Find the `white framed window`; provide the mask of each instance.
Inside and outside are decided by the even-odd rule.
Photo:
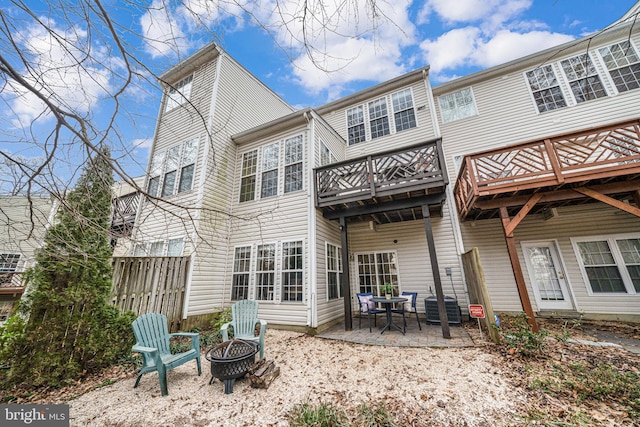
[[[279,161],[279,143],[276,143],[263,147],[262,162],[261,189],[261,198],[271,197],[277,195],[278,189]]]
[[[284,143],[285,147],[284,191],[285,193],[302,190],[303,186],[303,141],[302,134],[294,137],[286,139]]]
[[[159,197],[168,197],[173,195],[191,190],[193,186],[194,176],[198,150],[198,137],[188,141],[183,144],[171,147],[165,152],[160,152],[154,153],[151,163],[147,188],[147,192],[150,196]]]
[[[390,133],[388,112],[386,98],[385,96],[374,101],[368,103],[370,133],[372,139],[387,135]]]
[[[282,270],[281,297],[282,301],[293,302],[303,302],[303,241],[294,241],[292,242],[282,242]]]
[[[447,123],[469,117],[474,116],[478,114],[471,86],[458,91],[440,96],[438,98],[441,114],[442,123]]]
[[[232,277],[231,300],[243,300],[249,298],[250,274],[251,264],[251,254],[252,250],[251,246],[235,247]]]
[[[530,88],[536,107],[540,113],[553,110],[567,106],[564,96],[552,65],[546,65],[524,73]]]
[[[175,238],[144,243],[139,243],[134,246],[133,256],[138,257],[145,257],[182,256],[184,249],[184,240],[183,236],[178,238]]]
[[[270,244],[262,244],[257,246],[255,281],[256,293],[255,299],[259,301],[275,301],[275,284],[276,246],[274,242]]]
[[[640,86],[640,59],[634,46],[628,40],[627,40],[598,49],[598,51],[618,92],[623,92],[639,88]]]
[[[320,142],[320,166],[322,166],[336,162],[337,160],[333,154],[327,146],[321,141]]]
[[[181,256],[183,255],[184,245],[184,238],[176,238],[172,239],[169,239],[167,243],[167,256]]]
[[[581,103],[590,100],[608,96],[599,75],[588,53],[585,53],[580,55],[560,61],[562,69],[568,81],[576,103]]]
[[[408,129],[415,128],[417,125],[415,112],[411,88],[408,88],[391,95],[394,117],[395,130],[397,132]]]
[[[610,294],[640,294],[640,234],[634,234],[599,236],[573,238],[572,243],[584,278],[590,292],[597,295]]]
[[[7,286],[17,283],[12,283],[14,278],[15,273],[20,271],[21,261],[21,253],[0,253],[0,285]]]
[[[192,87],[193,75],[190,75],[185,78],[181,80],[177,83],[171,86],[166,90],[165,104],[165,112],[171,111],[178,106],[184,103],[190,99],[191,91]]]
[[[358,106],[347,110],[348,145],[351,145],[362,142],[366,140],[365,132],[364,119],[364,111],[363,106]]]
[[[255,198],[256,179],[257,167],[257,149],[243,154],[241,173],[241,184],[239,201],[241,202],[254,200]]]
[[[342,256],[340,247],[327,242],[326,245],[326,266],[327,288],[327,297],[329,300],[342,298],[341,291],[342,263]]]
[[[358,272],[358,279],[359,293],[373,292],[374,295],[381,295],[379,287],[385,283],[391,283],[397,290],[399,277],[397,263],[397,255],[394,250],[389,252],[378,252],[357,254]]]

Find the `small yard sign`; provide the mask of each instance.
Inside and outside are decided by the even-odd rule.
[[[469,313],[470,317],[475,318],[485,318],[485,313],[483,305],[475,304],[471,304],[467,307],[469,308]]]

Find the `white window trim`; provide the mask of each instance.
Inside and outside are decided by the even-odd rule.
[[[411,129],[415,129],[419,127],[418,114],[414,96],[413,87],[406,87],[396,91],[389,94],[388,99],[391,108],[390,117],[392,123],[390,129],[392,134],[400,132],[410,131]],[[412,107],[400,111],[406,111],[413,108],[414,117],[416,125],[415,127],[401,130],[397,130],[395,120],[395,114],[397,113],[394,108],[393,101],[393,96],[402,92],[406,91],[407,89],[410,93],[411,97]]]
[[[245,203],[252,202],[259,199],[258,189],[258,185],[260,154],[260,150],[255,148],[244,152],[240,153],[239,152],[240,171],[240,180],[238,188],[238,195],[237,199],[238,203]],[[254,185],[253,198],[248,200],[240,201],[242,194],[242,179],[254,175]],[[256,164],[255,167],[255,171],[253,174],[243,175],[244,171],[244,160],[246,155],[255,151],[255,159]]]
[[[340,245],[325,241],[325,270],[326,292],[326,302],[342,300],[345,297],[342,295],[341,282],[342,276],[344,273],[344,267],[342,266],[341,253],[342,249]],[[330,298],[329,285],[329,272],[337,272],[337,288],[338,298]],[[336,248],[338,257],[337,260],[337,265],[338,269],[334,271],[329,269],[329,246],[332,246]]]
[[[138,243],[134,244],[132,250],[132,257],[155,257],[178,256],[184,256],[186,246],[184,236],[178,236],[176,237],[170,237],[166,239],[158,239],[150,241]],[[173,240],[182,240],[182,246],[181,255],[168,255],[169,242]],[[152,245],[160,243],[162,246],[162,250],[160,255],[153,255],[150,253]],[[135,255],[138,248],[145,252],[141,255]]]
[[[601,70],[593,56],[590,52],[582,52],[582,53],[558,60],[557,63],[561,78],[560,81],[566,83],[567,89],[570,95],[567,99],[566,95],[567,107],[588,103],[610,96],[610,90],[608,90],[607,83],[603,77]],[[569,60],[586,53],[587,54],[596,72],[596,74],[600,79],[602,85],[606,95],[602,97],[585,101],[581,103],[578,102],[571,88],[571,83],[578,80],[571,80],[567,75],[562,64],[563,61]]]
[[[194,73],[186,76],[171,86],[168,86],[165,92],[165,97],[164,114],[174,110],[178,107],[184,104],[190,100],[193,88]],[[186,96],[182,93],[182,88],[187,85],[182,83],[189,79],[191,80],[188,82],[189,88],[188,92]]]
[[[253,272],[255,271],[255,263],[256,261],[254,255],[258,254],[256,245],[250,244],[243,245],[237,245],[233,247],[232,255],[232,259],[231,284],[229,291],[229,299],[232,301],[240,301],[232,299],[233,293],[233,279],[236,274],[248,274],[247,293],[247,299],[255,299],[255,295],[252,295],[252,291],[254,288],[253,284],[254,282]],[[245,272],[238,273],[235,268],[236,254],[237,249],[241,248],[249,248],[249,270]]]
[[[596,67],[599,71],[601,78],[604,77],[607,82],[607,88],[609,91],[609,96],[613,96],[626,93],[630,91],[620,92],[617,88],[604,59],[600,53],[600,49],[608,47],[619,44],[625,42],[629,42],[631,47],[635,50],[636,55],[640,56],[640,52],[634,41],[630,38],[625,39],[612,42],[594,49],[597,59],[599,63]],[[632,90],[638,90],[637,88]]]
[[[269,242],[261,242],[255,244],[255,262],[251,262],[253,268],[251,272],[253,277],[253,291],[248,292],[253,295],[253,299],[257,300],[261,303],[279,303],[279,282],[278,278],[280,271],[278,267],[280,262],[279,257],[280,246],[277,241],[273,241]],[[257,299],[257,288],[258,284],[257,275],[259,273],[270,271],[271,270],[258,270],[259,254],[258,252],[259,246],[266,246],[269,245],[274,245],[274,270],[272,270],[274,275],[273,284],[273,298],[270,300]]]
[[[158,178],[158,185],[156,190],[156,194],[150,194],[151,196],[159,198],[167,197],[168,198],[181,194],[185,194],[193,191],[194,186],[196,179],[196,169],[198,161],[200,145],[199,137],[195,137],[178,144],[171,146],[164,150],[155,152],[152,157],[149,173],[146,186],[146,191],[149,191],[149,184],[152,179]],[[179,153],[177,163],[176,175],[174,180],[172,193],[163,197],[165,176],[168,174],[167,168],[168,152],[177,147],[179,148]],[[179,190],[183,169],[193,163],[194,168],[190,189],[180,192]],[[192,163],[184,164],[186,147],[190,142],[195,142],[195,159]],[[159,162],[159,175],[154,174],[155,170],[152,170],[151,166],[153,166],[156,156],[163,158]]]
[[[540,112],[534,96],[532,88],[526,73],[536,69],[537,68],[528,69],[523,71],[522,75],[529,94],[532,105],[536,114],[545,114],[563,110],[572,106],[571,102],[573,99],[572,94],[567,93],[568,88],[568,84],[563,74],[559,63],[553,62],[555,63],[543,64],[536,68],[551,66],[558,83],[560,90],[567,105],[563,107],[561,107],[551,110]]]
[[[283,152],[282,154],[283,158],[282,175],[282,193],[287,194],[294,193],[302,191],[306,188],[305,171],[305,151],[304,134],[297,134],[283,139],[281,148]],[[287,168],[296,164],[300,164],[302,169],[302,177],[301,188],[289,191],[286,191],[286,177]],[[287,163],[286,155],[287,145],[288,141],[295,141],[299,138],[300,142],[301,154],[301,159],[292,163]]]
[[[304,304],[306,299],[307,291],[305,286],[306,282],[307,261],[306,260],[306,245],[304,239],[292,239],[288,240],[281,240],[277,246],[277,251],[279,251],[279,258],[276,252],[276,263],[275,267],[278,272],[275,282],[275,285],[278,289],[277,295],[279,297],[277,301],[283,304]],[[282,297],[283,285],[282,276],[285,271],[284,265],[284,258],[283,249],[285,243],[295,243],[300,242],[302,247],[302,301],[285,301]],[[290,271],[292,270],[285,270]]]
[[[358,104],[345,109],[345,120],[346,138],[347,146],[351,146],[359,144],[364,143],[371,140],[369,132],[369,127],[367,126],[368,118],[368,112],[366,106],[368,104]],[[349,129],[349,111],[356,109],[357,108],[362,108],[362,123],[357,124],[363,126],[365,136],[363,141],[358,142],[351,144],[348,137]]]
[[[633,284],[626,268],[621,269],[620,267],[625,265],[618,246],[614,240],[640,238],[640,233],[625,233],[623,234],[613,234],[573,237],[570,239],[584,282],[588,296],[603,297],[639,296],[640,293],[636,292]],[[601,240],[606,240],[609,244],[610,249],[620,273],[624,285],[627,292],[593,292],[580,252],[578,245],[579,242],[585,242],[598,241]],[[613,246],[610,242],[614,242]]]
[[[358,255],[369,255],[373,254],[375,258],[379,254],[393,254],[396,261],[395,266],[397,270],[396,277],[397,275],[397,289],[400,294],[402,291],[402,281],[400,271],[398,254],[397,250],[379,250],[375,251],[363,251],[354,253],[354,257],[356,270],[355,272],[356,276],[355,287],[356,293],[360,293],[359,272],[359,266]],[[377,290],[379,293],[379,286],[382,284],[377,284]],[[377,259],[376,261],[376,268],[377,266]],[[377,275],[377,269],[376,272]]]
[[[438,107],[440,111],[440,119],[443,124],[469,119],[469,118],[479,116],[479,112],[472,85],[464,88],[438,96]],[[445,121],[443,111],[442,105],[440,99],[445,97],[450,96],[468,89],[470,92],[474,110],[474,114],[460,118],[453,118],[455,119]],[[525,77],[526,79],[526,72]]]

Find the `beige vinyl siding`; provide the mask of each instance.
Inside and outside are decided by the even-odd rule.
[[[2,212],[2,219],[0,223],[0,253],[21,253],[20,267],[26,266],[34,256],[35,252],[42,244],[47,229],[53,219],[53,212],[56,205],[50,197],[29,196],[0,196],[0,212]]]
[[[328,298],[326,267],[326,242],[341,248],[341,238],[337,221],[330,221],[322,217],[321,211],[316,211],[316,248],[317,270],[315,274],[317,275],[317,296],[316,300],[317,310],[317,322],[319,326],[335,320],[344,318],[344,302],[342,297],[330,300]],[[347,267],[343,266],[343,275]]]
[[[429,103],[424,80],[421,80],[409,86],[412,90],[414,109],[416,116],[417,127],[397,132],[396,133],[391,102],[391,95],[404,89],[402,88],[387,92],[381,95],[370,98],[344,108],[336,110],[324,115],[323,118],[348,142],[346,110],[359,105],[365,105],[365,130],[367,137],[366,141],[346,147],[346,155],[348,159],[417,144],[435,138],[436,133],[433,127],[432,113]],[[384,97],[388,98],[388,110],[391,134],[371,140],[368,117],[367,105],[371,101]]]
[[[534,66],[511,70],[506,74],[484,81],[471,83],[479,115],[447,123],[442,123],[437,96],[459,90],[455,87],[447,91],[449,85],[445,84],[433,89],[438,113],[438,119],[443,137],[443,147],[447,160],[450,182],[455,182],[457,170],[454,168],[453,157],[522,142],[533,140],[640,117],[640,88],[614,95],[607,72],[602,69],[594,53],[593,57],[607,90],[609,96],[539,114],[531,96],[524,72],[531,70]],[[578,48],[554,58],[552,62],[556,68],[559,61],[585,52]],[[589,45],[589,51],[593,53],[600,48],[626,39],[627,37]],[[632,37],[637,49],[640,49],[640,36],[637,32]],[[562,78],[563,92],[567,98],[571,91]],[[545,56],[539,64],[550,63]]]
[[[566,277],[576,306],[575,310],[588,314],[601,314],[612,313],[634,315],[640,315],[640,294],[624,295],[589,294],[579,266],[577,256],[571,244],[571,237],[602,236],[640,231],[640,219],[622,211],[599,203],[558,208],[558,217],[544,221],[540,215],[528,215],[516,229],[514,234],[519,257],[534,311],[538,310],[522,251],[521,242],[551,240],[556,242],[565,268]],[[516,312],[522,310],[513,274],[507,253],[500,220],[486,220],[463,224],[465,248],[478,247],[490,294],[495,310]]]

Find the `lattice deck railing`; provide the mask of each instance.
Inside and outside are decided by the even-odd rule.
[[[640,119],[609,126],[506,147],[465,156],[454,190],[457,208],[461,217],[465,217],[478,197],[537,188],[557,186],[561,184],[640,173]]]
[[[383,153],[372,156],[363,157],[318,168],[315,172],[316,186],[316,206],[321,207],[335,204],[404,192],[427,187],[443,186],[448,182],[442,166],[444,164],[440,140],[406,149]]]

